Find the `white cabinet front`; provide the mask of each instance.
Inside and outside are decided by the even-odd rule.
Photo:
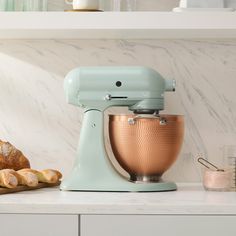
[[[0,214],[0,220],[1,224],[0,235],[3,236],[17,236],[15,235],[22,236],[78,236],[78,232],[79,224],[77,215],[46,215],[24,214]]]
[[[176,215],[170,216],[172,215],[81,215],[81,236],[144,236],[156,236],[160,235],[165,236],[205,236],[203,235],[212,236],[236,236],[236,216],[208,216]]]

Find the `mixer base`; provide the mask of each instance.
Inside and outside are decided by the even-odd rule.
[[[162,182],[161,180],[161,176],[153,175],[149,176],[139,175],[131,175],[130,177],[130,181],[134,182],[138,182],[136,183],[140,182],[153,183]]]
[[[72,171],[71,175],[66,179],[62,181],[60,188],[61,190],[72,191],[83,191],[106,192],[157,192],[172,191],[177,190],[177,185],[173,182],[163,182],[160,178],[158,182],[151,182],[137,181],[135,182],[130,180],[130,181],[122,177],[117,174],[111,175],[107,172],[105,177],[100,176],[96,176],[97,178],[93,177],[93,180],[89,174],[89,173],[82,172]],[[106,176],[109,175],[109,177]]]

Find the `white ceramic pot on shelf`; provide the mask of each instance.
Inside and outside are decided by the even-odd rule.
[[[70,5],[72,5],[74,10],[98,10],[99,8],[99,0],[65,0],[66,3]]]
[[[180,3],[179,7],[182,8],[224,8],[224,0],[181,0]]]

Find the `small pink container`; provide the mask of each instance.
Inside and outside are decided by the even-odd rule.
[[[203,185],[206,190],[217,191],[230,191],[232,184],[233,175],[233,171],[231,170],[220,171],[212,170],[208,170],[208,169],[204,171],[203,180]]]

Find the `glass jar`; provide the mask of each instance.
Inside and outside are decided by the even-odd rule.
[[[39,11],[39,0],[24,0],[24,11]]]
[[[111,3],[111,11],[134,11],[136,10],[136,6],[137,4],[136,0],[112,0]]]
[[[204,172],[203,179],[203,185],[206,190],[215,191],[230,191],[231,189],[232,183],[233,171],[230,169],[222,171],[219,171],[206,169]]]
[[[231,185],[232,190],[236,191],[236,145],[225,145],[223,148],[223,156],[226,167],[227,166],[232,169],[233,173],[232,180],[232,187]]]
[[[121,0],[112,0],[111,5],[111,10],[114,11],[121,11]]]
[[[135,0],[123,0],[123,10],[126,11],[136,11],[136,6],[137,8],[136,4],[137,6],[137,1]]]
[[[40,11],[47,11],[48,9],[48,0],[41,0],[40,3],[40,7],[39,5]]]
[[[14,0],[7,0],[7,11],[14,11]]]
[[[47,11],[48,9],[48,0],[24,0],[24,11]]]

